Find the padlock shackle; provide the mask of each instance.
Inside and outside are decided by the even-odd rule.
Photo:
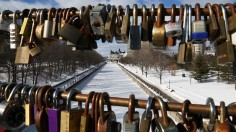
[[[133,20],[133,25],[136,26],[138,25],[138,12],[137,7],[138,9],[137,4],[134,4],[133,7],[133,18],[132,16]]]
[[[231,41],[231,38],[228,32],[229,32],[228,22],[227,13],[226,15],[226,10],[223,4],[220,4],[221,9],[223,18],[224,19],[225,27],[226,37],[226,41]]]
[[[6,87],[7,87],[8,84],[6,83],[1,83],[0,88],[0,97],[3,97],[5,92],[4,92]]]
[[[152,4],[151,7],[151,17],[150,15],[151,19],[153,19],[155,22],[155,11],[156,13],[155,8],[155,4]]]
[[[72,89],[68,94],[66,101],[66,110],[69,111],[71,110],[71,100],[74,95],[79,93],[80,95],[81,93],[81,91],[76,89]]]
[[[182,5],[180,5],[179,12],[180,13],[179,16],[179,21],[183,21],[184,10],[184,6]]]
[[[100,119],[101,122],[99,123],[104,124],[105,122],[105,118],[104,105],[104,101],[105,101],[107,105],[107,109],[108,111],[112,111],[110,102],[109,98],[109,94],[107,92],[103,92],[103,94],[102,92],[99,98],[99,109],[100,115],[101,119],[100,117],[101,121]]]
[[[20,10],[16,10],[13,14],[13,24],[16,24],[16,17],[17,13],[19,16],[21,12]]]
[[[4,92],[4,96],[7,101],[8,93],[12,88],[15,88],[13,87],[17,85],[15,83],[11,83],[7,85]]]
[[[110,12],[111,10],[111,6],[112,5],[109,4],[105,5],[106,11],[106,12]]]
[[[142,5],[142,23],[146,23],[147,21],[147,12],[146,5]]]
[[[218,20],[221,18],[221,12],[220,8],[218,4],[213,4],[212,7],[215,12],[216,12],[216,16]]]
[[[230,16],[235,15],[235,10],[234,5],[230,3],[227,3],[223,6],[225,6],[225,9],[228,5],[230,7],[232,14],[232,15]]]
[[[36,91],[38,87],[34,86],[32,87],[31,87],[28,93],[28,103],[31,104],[35,103],[35,98],[34,97],[36,94]],[[33,96],[32,96],[34,92],[35,95]],[[22,34],[22,36],[23,36],[23,35]]]
[[[189,6],[188,10],[189,8],[188,13],[188,41],[191,41],[192,39],[192,15],[191,17],[192,11],[192,7],[190,4]]]
[[[214,124],[216,117],[216,109],[214,101],[210,96],[209,98],[207,98],[206,102],[207,106],[209,103],[210,111],[212,112],[209,113],[210,121],[211,124]]]
[[[189,6],[186,4],[184,5],[184,9],[183,22],[183,26],[182,24],[183,28],[183,33],[182,38],[182,42],[186,42],[186,38],[188,38],[187,35],[188,37],[187,24],[188,26],[187,21],[188,23],[187,18],[187,14]]]
[[[90,101],[92,104],[92,100],[95,93],[94,91],[91,91],[88,96],[85,102],[85,108],[84,115],[87,116],[88,116],[89,112],[89,107]]]
[[[129,15],[130,6],[128,5],[126,5],[125,14],[126,16],[130,16]]]
[[[66,22],[70,20],[70,14],[72,11],[73,15],[74,15],[78,9],[74,7],[72,7],[68,9],[66,16]]]
[[[198,20],[202,20],[201,19],[200,6],[200,5],[201,4],[197,3],[196,2],[194,10],[195,12],[195,20],[200,21]],[[190,12],[189,15],[190,16],[191,16]],[[192,8],[191,9],[192,11]]]
[[[28,94],[26,94],[27,90],[31,88],[29,85],[25,85],[22,89],[20,93],[21,100],[24,100],[29,101],[24,97]]]
[[[53,19],[53,12],[55,15],[55,19],[57,17],[56,14],[56,10],[57,12],[56,8],[52,8],[48,9],[48,15],[47,20],[52,21]]]
[[[44,19],[46,14],[48,11],[49,10],[45,8],[43,9],[42,9],[39,11],[40,13],[38,25],[40,25],[44,24],[44,20],[46,19]]]
[[[220,123],[224,123],[226,119],[226,110],[225,103],[226,102],[222,101],[220,103]]]
[[[63,92],[65,90],[60,89],[62,88],[58,88],[54,90],[56,91],[53,92],[53,109],[55,109],[59,108],[59,101],[60,99],[58,97],[59,93]]]
[[[5,14],[8,18],[10,13],[11,14],[14,13],[10,10],[3,10],[1,13],[0,18],[0,22],[4,21],[3,20],[3,16],[5,16]]]
[[[80,10],[79,11],[80,18],[82,19],[82,16],[86,9],[86,7],[85,6],[81,6]]]
[[[153,101],[154,97],[153,96],[149,96],[147,100],[146,107],[145,112],[146,110],[144,117],[147,118],[149,116],[148,113],[151,112],[151,108]]]
[[[96,115],[95,111],[96,107],[95,109],[96,101],[96,99],[99,93],[95,93],[93,96],[92,101],[92,109],[91,118],[94,119],[95,117],[95,113]]]
[[[231,119],[228,115],[228,118],[227,118],[231,123],[235,124],[236,122],[235,123],[236,119],[236,116],[232,116],[232,121]],[[236,106],[236,102],[231,102],[233,103],[228,104],[227,108],[234,107]]]
[[[13,100],[14,96],[18,89],[22,87],[23,86],[25,86],[23,84],[19,84],[15,86],[14,87],[11,91],[9,96],[7,100],[7,102],[11,102],[9,101]]]
[[[209,16],[213,16],[214,14],[212,7],[210,3],[207,3],[205,6],[205,8],[207,8],[209,12]]]
[[[88,17],[90,13],[90,11],[92,8],[92,6],[90,5],[88,5],[83,12],[83,16],[84,16]]]
[[[187,118],[186,117],[186,116],[189,111],[189,109],[188,108],[191,103],[189,100],[185,100],[183,103],[181,112],[182,114],[182,118],[184,123],[188,126],[190,125],[190,124]]]
[[[175,12],[176,8],[176,5],[174,4],[172,4],[171,13],[171,17],[170,22],[174,23],[176,20],[176,10]]]
[[[133,116],[135,112],[135,95],[133,94],[132,93],[129,97],[128,113],[128,123],[132,123],[133,121]]]
[[[63,12],[62,19],[65,20],[66,20],[66,16],[69,9],[70,8],[67,8],[63,10]]]
[[[52,87],[48,85],[38,88],[38,90],[36,92],[36,100],[37,100],[35,104],[38,106],[37,109],[37,110],[41,111],[45,108],[46,104],[45,100],[44,102],[46,92],[48,92],[46,91]]]
[[[160,27],[164,22],[165,17],[163,13],[164,13],[164,5],[163,4],[159,4],[157,11],[157,27]]]
[[[46,108],[49,108],[50,107],[50,103],[52,104],[52,101],[53,99],[49,101],[49,97],[52,97],[53,94],[54,93],[55,89],[53,87],[50,87],[49,89],[48,88],[46,92],[44,97],[45,99],[44,99],[45,100]],[[51,101],[51,102],[50,102]]]
[[[161,97],[157,96],[155,96],[155,101],[157,101],[159,103],[162,116],[162,121],[163,125],[168,126],[169,126],[169,119],[167,115],[167,111],[166,104]]]
[[[35,30],[35,25],[36,27],[35,22],[36,24],[35,19],[32,18],[32,23],[30,35],[28,44],[29,43],[32,43],[33,42],[33,38]],[[23,35],[22,34],[22,36],[23,36]]]
[[[123,8],[120,4],[117,8],[116,12],[117,14],[117,22],[118,26],[121,26],[120,19],[121,21],[120,16],[121,18],[121,13],[120,13],[122,9],[123,11]]]
[[[115,14],[116,6],[114,5],[112,5],[110,11],[108,12],[113,13]]]
[[[30,19],[31,17],[32,19],[32,15],[35,11],[36,14],[37,10],[38,9],[32,8],[29,12],[27,17]]]

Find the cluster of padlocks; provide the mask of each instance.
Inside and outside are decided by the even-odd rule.
[[[228,3],[224,5],[222,4],[212,4],[207,3],[204,8],[200,8],[200,4],[195,4],[194,8],[190,5],[181,5],[178,9],[174,3],[171,8],[165,8],[163,4],[159,4],[156,9],[154,4],[148,9],[144,4],[140,10],[135,3],[131,10],[129,5],[125,6],[127,7],[106,5],[100,4],[96,6],[82,6],[79,10],[74,7],[61,9],[50,8],[52,9],[26,9],[22,11],[17,10],[14,13],[9,10],[2,10],[0,18],[0,35],[1,39],[10,39],[9,46],[12,49],[17,49],[15,63],[18,64],[26,64],[30,62],[30,57],[38,55],[42,52],[42,46],[47,47],[54,41],[61,43],[57,40],[65,41],[68,46],[72,46],[74,50],[88,50],[97,48],[97,44],[95,40],[112,43],[114,37],[117,43],[127,43],[129,50],[139,50],[141,47],[141,41],[151,42],[152,46],[160,49],[164,49],[168,46],[175,46],[177,41],[175,41],[180,39],[178,57],[178,63],[183,64],[192,60],[192,48],[193,44],[202,44],[209,40],[215,47],[215,51],[218,64],[230,63],[234,62],[234,45],[236,45],[236,28],[235,24],[236,19],[235,10],[235,4]],[[142,16],[142,20],[140,24],[138,22],[138,16]],[[0,52],[5,48],[1,43]],[[170,20],[165,19],[166,16],[170,16]],[[22,24],[16,20],[23,20]],[[175,20],[178,15],[179,17],[178,21]],[[192,16],[195,16],[195,20],[192,20]],[[130,16],[132,16],[132,23],[130,20]]]
[[[50,86],[31,86],[23,84],[5,83],[1,83],[0,88],[0,129],[17,130],[25,125],[28,126],[36,123],[37,132],[108,132],[121,132],[119,131],[128,132],[137,132],[162,131],[160,132],[169,131],[174,132],[181,131],[179,132],[192,131],[212,131],[216,132],[221,131],[233,132],[235,129],[236,103],[231,103],[226,107],[223,101],[220,102],[220,106],[215,106],[213,98],[208,98],[205,105],[195,104],[191,104],[190,100],[186,100],[182,103],[166,102],[159,96],[151,97],[151,96],[146,100],[135,99],[135,95],[131,94],[129,98],[110,97],[107,92],[100,93],[92,91],[88,94],[83,94],[77,89],[73,89],[67,92],[59,88],[57,89]],[[112,105],[128,107],[126,112],[124,112],[123,121],[123,125],[116,120],[115,111],[112,111]],[[181,112],[183,121],[177,124],[167,115],[167,111],[171,112]],[[144,108],[145,110],[140,119],[140,113],[135,110],[135,108]],[[73,101],[77,101],[78,107],[72,108],[70,103]],[[207,125],[203,125],[203,118],[207,118],[210,119]]]

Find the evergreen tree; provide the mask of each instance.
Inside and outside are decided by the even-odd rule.
[[[198,80],[198,81],[202,82],[203,79],[207,79],[208,78],[209,68],[209,67],[206,60],[204,56],[200,54],[198,54],[194,60],[193,63],[193,75],[192,75],[194,79]]]
[[[234,81],[233,71],[233,67],[232,64],[225,64],[227,65],[223,65],[222,64],[221,69],[222,74],[220,76],[222,79],[223,80],[228,82],[229,85],[229,83]]]

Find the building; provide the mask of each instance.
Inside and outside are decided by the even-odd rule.
[[[115,51],[112,51],[111,49],[110,54],[107,59],[109,61],[113,61],[111,62],[115,61],[118,62],[122,57],[125,53],[125,50],[123,53],[119,48],[119,50],[114,52]]]

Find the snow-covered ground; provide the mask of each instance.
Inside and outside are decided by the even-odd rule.
[[[109,95],[113,97],[118,97],[129,98],[130,93],[131,94],[135,94],[135,98],[138,99],[147,99],[148,95],[130,78],[116,63],[107,63],[106,65],[97,71],[91,76],[83,82],[78,86],[77,85],[77,89],[81,89],[82,93],[87,94],[91,91],[100,92],[108,92]],[[128,109],[129,108],[125,107],[112,106],[112,110],[115,112],[117,120],[118,121],[122,123],[123,121],[123,117],[125,113]],[[22,132],[36,132],[36,129],[33,124],[33,126],[27,128]],[[140,112],[140,117],[145,109],[135,109]],[[78,102],[73,102],[71,107],[76,106],[77,106]]]
[[[228,104],[236,101],[236,95],[235,97],[236,91],[234,85],[235,84],[227,84],[227,82],[219,82],[219,84],[215,78],[211,78],[207,81],[202,83],[197,82],[196,80],[192,78],[190,80],[189,72],[181,70],[177,71],[175,76],[171,76],[169,72],[167,70],[163,76],[162,83],[161,85],[159,79],[154,71],[149,71],[147,77],[145,75],[142,75],[141,69],[135,66],[125,65],[125,69],[126,68],[137,75],[150,82],[160,87],[162,90],[167,92],[171,96],[175,98],[178,98],[180,102],[182,102],[186,99],[189,99],[192,103],[199,104],[205,104],[206,100],[208,97],[212,97],[214,100],[216,105],[220,105],[220,101],[225,101],[226,105],[228,105]],[[186,77],[182,77],[182,74],[185,74]]]

